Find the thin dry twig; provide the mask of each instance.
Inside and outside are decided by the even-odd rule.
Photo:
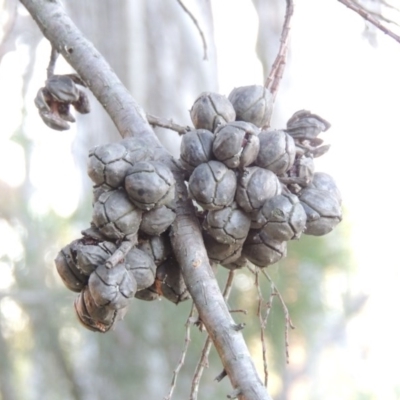
[[[285,318],[285,346],[286,360],[289,364],[289,329],[296,329],[291,320],[289,311],[283,298],[281,294],[275,285],[272,279],[264,269],[260,269],[261,273],[267,278],[271,285],[271,289],[279,299],[283,309]],[[248,265],[247,264],[248,268],[255,276],[257,272]]]
[[[173,372],[173,375],[170,388],[168,395],[164,397],[164,400],[171,400],[176,384],[179,372],[184,364],[185,359],[190,342],[191,341],[190,336],[190,330],[193,323],[193,318],[196,311],[195,305],[196,304],[192,303],[191,311],[190,311],[189,315],[185,324],[186,329],[185,332],[185,341],[183,350],[179,361],[177,366]]]
[[[375,11],[367,10],[366,10],[369,14],[379,19],[384,22],[398,26],[400,26],[400,24],[396,21],[390,19],[386,17],[380,13]]]
[[[269,373],[268,374],[267,350],[266,342],[265,337],[265,331],[267,324],[268,319],[272,305],[273,298],[276,293],[272,285],[270,295],[268,302],[265,302],[260,285],[259,280],[259,269],[254,271],[255,275],[255,283],[257,290],[258,296],[258,300],[257,315],[259,319],[260,325],[260,336],[262,347],[263,366],[264,374],[264,384],[267,388],[268,383],[268,379]],[[264,307],[266,307],[265,317],[262,316],[262,312]]]
[[[388,2],[384,0],[378,0],[380,4],[381,4],[395,11],[400,11],[400,9],[397,7],[396,7]]]
[[[291,329],[295,329],[295,327],[292,322],[290,316],[289,311],[283,298],[281,294],[268,274],[265,270],[262,270],[263,275],[267,278],[276,294],[280,301],[284,312],[285,320],[285,340],[286,360],[288,364],[289,362],[289,328]]]
[[[274,100],[275,100],[280,81],[281,81],[286,63],[286,61],[288,46],[291,19],[293,15],[294,9],[294,0],[286,0],[286,9],[285,16],[280,39],[280,47],[277,55],[271,68],[268,78],[266,79],[265,86],[272,93]],[[269,121],[266,122],[269,124]]]
[[[232,313],[242,313],[246,315],[248,314],[248,311],[245,309],[230,309],[229,312]]]
[[[177,0],[179,4],[182,8],[188,15],[191,19],[196,27],[201,37],[201,38],[203,45],[203,59],[206,60],[208,59],[207,52],[207,44],[204,33],[203,32],[197,20],[194,16],[183,3],[181,0]]]
[[[59,55],[59,54],[55,47],[53,46],[52,45],[51,52],[49,63],[47,69],[47,79],[51,78],[54,74],[55,67],[57,59]]]
[[[150,125],[155,126],[157,126],[175,131],[182,135],[188,132],[188,131],[192,130],[192,128],[188,126],[182,126],[175,123],[171,120],[154,116],[149,114],[146,114],[147,121],[148,121]]]
[[[365,9],[361,6],[352,0],[337,0],[358,14],[364,19],[369,22],[377,28],[395,40],[400,43],[400,36],[394,33],[393,31],[386,27]]]
[[[209,353],[211,349],[212,343],[211,337],[207,336],[205,343],[204,343],[200,358],[197,364],[194,375],[192,381],[191,390],[189,400],[197,400],[198,391],[199,389],[199,385],[204,369],[204,368],[208,367],[208,359]],[[230,270],[225,286],[223,294],[223,297],[226,303],[230,295],[233,282],[235,274],[235,270]]]

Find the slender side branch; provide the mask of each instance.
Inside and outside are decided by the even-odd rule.
[[[177,132],[181,135],[183,135],[189,131],[193,129],[188,126],[182,126],[175,123],[171,120],[166,119],[158,117],[148,114],[146,114],[147,119],[150,125],[155,126],[157,126],[175,131]]]
[[[185,330],[185,342],[181,357],[176,368],[174,369],[170,390],[168,395],[164,397],[164,400],[171,400],[176,384],[178,375],[181,369],[184,364],[188,348],[191,340],[190,337],[190,329],[193,322],[193,317],[196,309],[194,303],[192,303],[191,311],[190,311],[189,315],[185,324],[186,329]]]
[[[290,316],[289,311],[283,298],[281,294],[268,274],[265,270],[262,270],[263,275],[267,278],[271,285],[271,288],[279,299],[282,305],[283,311],[284,309],[285,323],[285,340],[286,360],[288,364],[289,362],[289,328],[291,329],[295,329],[295,327],[292,322]]]
[[[47,68],[47,79],[51,78],[54,74],[55,67],[57,59],[59,54],[57,50],[52,46],[51,51],[51,53],[48,67]]]
[[[286,0],[286,9],[285,16],[280,39],[280,47],[277,55],[272,66],[268,77],[265,83],[265,87],[269,89],[275,99],[278,90],[279,84],[282,78],[286,62],[290,29],[290,25],[294,10],[294,5],[293,0]]]
[[[396,34],[391,30],[383,25],[380,21],[378,21],[376,17],[372,16],[368,11],[358,4],[351,0],[337,0],[358,14],[364,19],[369,22],[377,28],[395,40],[400,43],[400,36]]]
[[[193,22],[197,29],[200,35],[203,45],[203,59],[206,60],[208,59],[207,52],[207,44],[204,33],[203,32],[197,20],[187,7],[184,4],[181,0],[177,0],[182,9],[186,12]]]

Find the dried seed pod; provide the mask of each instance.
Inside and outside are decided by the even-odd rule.
[[[39,111],[39,114],[42,119],[44,123],[52,129],[63,131],[64,130],[68,130],[70,127],[65,118],[66,114],[63,110],[63,108],[61,116],[58,110],[61,103],[55,102],[46,88],[40,88],[34,100],[35,104]]]
[[[99,265],[105,264],[109,257],[114,253],[117,248],[116,245],[111,242],[107,241],[99,241],[95,239],[87,237],[83,237],[82,239],[73,242],[71,246],[72,254],[74,254],[76,259],[77,266],[84,274],[89,276]]]
[[[257,156],[260,146],[258,135],[260,130],[253,124],[241,121],[229,123],[218,128],[215,132],[215,139],[213,143],[213,152],[216,158],[230,168],[243,168],[253,163]]]
[[[214,139],[213,133],[207,130],[203,129],[198,129],[186,133],[182,138],[180,149],[180,160],[183,167],[186,171],[193,172],[194,168],[203,163],[207,162],[212,159],[212,147]]]
[[[304,230],[306,225],[307,216],[296,195],[288,193],[282,193],[282,194],[274,197],[266,201],[258,213],[257,220],[257,224],[269,238],[281,242],[299,238]]]
[[[115,190],[115,189],[106,184],[101,184],[103,185],[94,186],[93,189],[92,194],[93,192],[93,198],[92,205],[99,200],[100,197],[103,193],[108,192]]]
[[[205,129],[210,131],[214,131],[219,126],[235,120],[236,115],[233,106],[226,97],[217,93],[206,92],[203,93],[197,98],[190,111],[190,115],[193,123],[196,129]]]
[[[77,241],[75,241],[70,244],[64,247],[58,254],[55,260],[56,269],[66,287],[70,290],[76,292],[80,292],[88,282],[89,277],[82,272],[78,267],[71,251],[71,246]]]
[[[84,327],[93,331],[102,332],[107,332],[114,326],[116,322],[123,318],[128,308],[114,310],[106,306],[98,306],[91,295],[88,287],[86,286],[82,291],[74,302],[75,310],[79,320]]]
[[[267,123],[271,116],[273,107],[273,97],[269,90],[260,85],[253,85],[249,86],[246,86],[235,88],[228,97],[236,112],[236,120],[249,122],[261,128]]]
[[[236,202],[234,202],[220,210],[214,210],[208,211],[206,218],[203,224],[204,229],[218,242],[228,244],[232,244],[245,239],[250,229],[250,217],[237,206]]]
[[[73,116],[70,112],[70,109],[69,104],[65,103],[59,103],[58,106],[58,111],[60,118],[68,122],[76,122],[75,118]]]
[[[70,76],[64,75],[53,75],[45,82],[45,86],[53,98],[58,102],[71,103],[78,101],[79,97],[79,90]]]
[[[262,231],[255,231],[251,230],[243,246],[243,255],[255,265],[262,268],[275,263],[286,256],[287,248],[287,242],[282,242],[271,239]]]
[[[322,143],[322,140],[317,137],[320,133],[326,131],[330,128],[330,124],[325,120],[319,116],[310,112],[306,110],[300,110],[293,114],[293,116],[289,119],[287,123],[287,127],[286,131],[294,138],[300,141],[307,140],[313,145],[318,145]]]
[[[153,285],[148,288],[141,290],[136,292],[135,297],[136,299],[147,301],[160,300],[160,294],[157,292],[155,283]]]
[[[235,173],[229,169],[221,162],[212,160],[206,163],[201,164],[197,166],[190,177],[188,186],[189,196],[197,202],[203,209],[212,210],[220,209],[229,205],[234,199],[237,184]]]
[[[93,206],[93,224],[99,229],[102,234],[111,239],[122,239],[137,234],[141,221],[142,211],[135,207],[129,200],[124,190],[122,189],[118,189],[109,192],[103,193]]]
[[[74,106],[75,110],[82,114],[86,114],[90,112],[91,110],[90,103],[88,97],[84,91],[80,90],[79,91],[79,97],[77,101],[70,103]]]
[[[125,258],[124,263],[126,270],[130,272],[137,284],[137,290],[142,290],[149,287],[154,283],[156,270],[156,265],[151,257],[145,252],[137,248],[134,248],[128,252]]]
[[[149,211],[143,213],[142,217],[142,221],[140,227],[140,231],[152,236],[160,235],[168,229],[174,221],[176,217],[176,215],[174,211],[164,205],[163,206],[157,207]]]
[[[185,284],[182,274],[181,270],[175,258],[171,257],[164,262],[157,268],[156,277],[155,287],[158,293],[165,297],[167,299],[176,304],[181,302],[190,298],[190,295]]]
[[[321,191],[329,191],[333,196],[334,194],[340,205],[342,201],[342,197],[340,192],[334,180],[329,174],[322,172],[315,172],[313,176],[312,183],[311,181],[310,187],[317,189]]]
[[[239,180],[235,199],[239,205],[244,210],[249,213],[262,207],[265,201],[281,193],[281,185],[276,175],[272,171],[259,167],[256,166],[245,168]]]
[[[167,166],[160,162],[154,161],[142,161],[134,165],[125,179],[125,187],[129,197],[136,206],[143,210],[149,210],[155,207],[172,204],[175,197],[175,180],[172,173]]]
[[[287,171],[287,179],[283,177],[282,181],[287,184],[287,186],[291,192],[296,194],[300,192],[302,188],[307,187],[311,182],[313,178],[315,169],[313,158],[305,156],[300,157],[295,159],[295,162],[291,169]]]
[[[88,169],[87,171],[89,176],[96,185],[106,184],[113,188],[117,188],[122,185],[129,168],[133,166],[123,158],[128,154],[126,148],[121,143],[115,142],[117,143],[110,143],[101,146],[97,146],[89,151]]]
[[[153,259],[155,264],[158,266],[170,256],[172,252],[172,250],[168,234],[157,236],[151,236],[146,238],[140,237],[139,240],[138,249],[143,251]]]
[[[88,284],[90,293],[97,306],[101,307],[106,306],[114,310],[116,310],[127,307],[129,303],[129,299],[134,296],[137,290],[137,284],[132,274],[127,271],[124,264],[119,264],[112,268],[108,268],[104,265],[100,265],[90,276]]]
[[[259,166],[272,171],[278,176],[283,174],[293,166],[295,160],[296,150],[293,138],[285,132],[281,130],[269,130],[265,131],[262,131],[259,136],[260,144],[260,148],[255,163]]]
[[[135,138],[128,138],[115,143],[111,143],[95,147],[89,151],[89,156],[87,170],[89,176],[97,187],[105,185],[115,189],[123,185],[126,176],[132,168],[134,164],[144,160],[150,159],[153,154],[142,140]]]
[[[318,236],[324,235],[330,232],[342,220],[342,213],[339,201],[336,194],[328,191],[316,189],[309,187],[301,191],[299,198],[307,216],[306,228],[304,232],[306,234]]]
[[[238,258],[238,259],[230,263],[226,264],[220,264],[224,267],[230,270],[234,270],[242,268],[246,266],[248,261],[246,257],[242,255]]]
[[[229,264],[235,262],[241,255],[244,239],[231,244],[217,242],[214,238],[207,233],[203,232],[204,243],[210,262],[220,263],[221,264]]]

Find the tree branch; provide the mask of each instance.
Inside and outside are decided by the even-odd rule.
[[[200,225],[195,216],[194,206],[188,198],[183,173],[176,166],[172,158],[161,145],[146,119],[145,113],[133,98],[101,55],[88,40],[86,40],[62,8],[58,0],[20,0],[32,16],[45,36],[57,50],[77,72],[109,114],[120,133],[123,137],[140,136],[149,146],[158,151],[158,158],[171,168],[177,183],[177,216],[172,229],[171,240],[176,257],[181,267],[187,287],[195,303],[200,317],[213,341],[225,369],[237,394],[241,400],[267,400],[271,399],[258,376],[241,332],[232,329],[235,324],[225,303],[211,267],[204,247]]]
[[[358,14],[364,19],[369,22],[377,28],[395,40],[400,43],[400,36],[394,33],[394,32],[383,25],[373,16],[366,10],[362,7],[353,1],[351,0],[338,0],[338,1],[357,13]]]

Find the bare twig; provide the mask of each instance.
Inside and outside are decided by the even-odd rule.
[[[259,275],[260,269],[254,271],[255,277],[255,283],[257,290],[258,296],[258,300],[257,315],[259,319],[260,325],[260,336],[262,347],[262,352],[264,375],[264,384],[267,388],[268,382],[268,375],[269,377],[267,358],[266,354],[267,350],[266,348],[265,331],[270,311],[272,307],[272,303],[275,292],[271,284],[271,291],[269,300],[265,303],[259,282]],[[266,313],[264,318],[262,315],[262,311],[263,307],[266,307]]]
[[[364,19],[369,22],[377,28],[395,40],[400,43],[400,36],[396,34],[391,30],[386,27],[366,10],[361,6],[351,0],[337,0],[358,14]]]
[[[187,7],[185,6],[181,0],[177,0],[179,4],[182,8],[188,15],[191,19],[196,27],[201,37],[201,38],[203,45],[203,59],[206,60],[208,59],[207,52],[207,44],[204,33],[203,32],[197,20]]]
[[[244,309],[230,309],[229,312],[232,313],[242,313],[246,315],[248,314],[248,311]]]
[[[194,375],[192,381],[191,390],[189,400],[196,400],[198,395],[199,385],[204,369],[204,368],[208,367],[208,359],[209,353],[211,349],[212,343],[211,337],[207,336],[205,343],[204,343],[200,358],[196,367]],[[230,295],[235,273],[235,270],[230,270],[225,286],[224,290],[223,295],[224,300],[227,301]]]
[[[266,79],[265,86],[272,93],[274,100],[275,100],[280,81],[281,81],[286,63],[286,61],[288,46],[291,19],[293,15],[294,9],[294,0],[286,0],[286,9],[285,16],[280,39],[280,47],[277,55],[271,68],[268,78]],[[268,126],[270,121],[267,121]]]
[[[155,126],[157,126],[175,131],[182,135],[188,132],[188,131],[192,130],[192,128],[188,126],[182,126],[175,123],[171,120],[154,116],[149,114],[146,114],[147,121],[148,121],[150,125]]]
[[[191,340],[190,337],[190,329],[193,322],[193,317],[195,313],[196,309],[194,303],[192,303],[191,311],[190,311],[189,315],[185,324],[186,329],[185,338],[185,342],[181,357],[176,368],[173,373],[173,378],[172,378],[170,390],[168,395],[164,397],[164,400],[171,400],[176,384],[178,375],[181,369],[184,364],[188,348]]]
[[[51,78],[54,74],[55,67],[56,63],[59,53],[54,46],[52,46],[51,51],[50,60],[47,69],[47,79]]]
[[[389,24],[394,24],[392,25],[400,26],[400,24],[397,22],[386,17],[380,13],[375,11],[367,10],[366,10],[369,14]]]
[[[285,338],[286,360],[288,364],[289,362],[289,338],[288,340],[289,332],[289,328],[291,329],[295,329],[295,327],[292,322],[290,316],[289,311],[283,298],[281,294],[268,274],[265,270],[262,270],[263,275],[266,277],[271,284],[271,288],[274,290],[276,295],[279,299],[282,305],[283,311],[284,311],[285,321]]]
[[[134,235],[134,236],[123,241],[122,241],[117,249],[109,258],[106,263],[106,267],[108,268],[112,268],[114,267],[122,261],[130,250],[136,245],[138,240],[137,235]]]
[[[388,8],[389,8],[395,11],[400,11],[400,9],[396,7],[388,2],[384,0],[378,0],[380,4],[382,4]]]

